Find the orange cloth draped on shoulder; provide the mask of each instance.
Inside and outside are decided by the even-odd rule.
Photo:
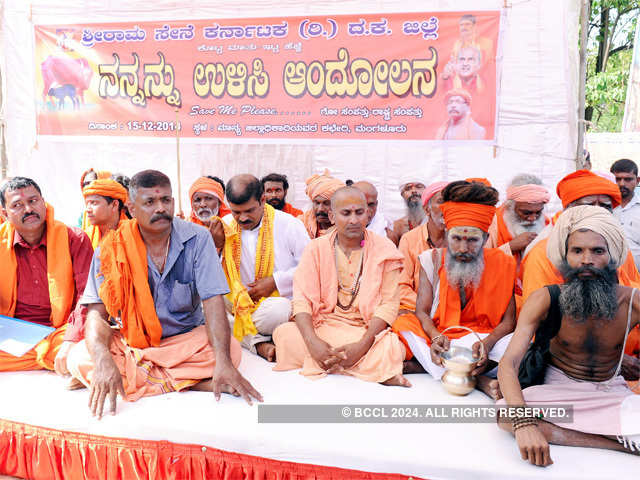
[[[397,277],[402,266],[402,257],[391,241],[368,231],[365,232],[363,250],[353,252],[348,259],[335,243],[337,233],[335,231],[309,243],[302,256],[294,277],[293,314],[307,313],[311,315],[316,335],[334,348],[359,341],[365,333],[372,318],[380,318],[390,325],[397,316]],[[385,328],[376,337],[373,344],[361,359],[353,366],[345,369],[342,373],[356,377],[366,381],[381,382],[402,373],[402,360],[405,353],[400,341],[390,328]],[[288,322],[277,327],[273,334],[276,351],[276,370],[280,371],[301,368],[301,374],[311,378],[321,378],[327,374],[310,355],[298,328],[294,322]],[[338,306],[338,278],[343,282],[352,275],[358,275],[360,260],[362,258],[362,272],[359,290],[350,306],[345,309]],[[341,303],[348,302],[341,290]]]
[[[564,280],[559,272],[548,258],[546,254],[548,239],[543,239],[534,246],[528,254],[524,257],[521,268],[523,275],[523,301],[526,302],[527,298],[535,291],[548,285],[559,284],[563,284]],[[640,288],[640,274],[637,269],[631,252],[628,252],[624,263],[617,269],[619,285]],[[625,350],[626,354],[633,354],[634,350],[638,350],[640,343],[640,334],[638,328],[634,328],[630,334]]]
[[[54,208],[47,204],[46,218],[47,270],[49,293],[51,305],[51,325],[58,329],[20,358],[5,354],[0,355],[0,370],[25,370],[46,368],[53,369],[53,360],[63,339],[67,321],[72,309],[76,293],[69,245],[68,228],[64,223],[54,220]],[[14,241],[15,229],[9,221],[0,225],[0,265],[2,265],[2,276],[0,280],[0,315],[13,317],[17,301],[17,262],[14,249]]]
[[[286,203],[282,211],[291,215],[295,217],[298,217],[304,213],[303,211],[298,209],[294,207],[290,204]]]
[[[415,307],[419,282],[419,276],[421,267],[418,257],[422,252],[430,248],[428,240],[429,236],[427,226],[427,224],[423,224],[406,233],[401,237],[398,249],[404,255],[403,266],[400,276],[398,291],[400,299],[400,309],[414,311]]]
[[[92,182],[82,190],[84,198],[91,195],[99,195],[105,197],[109,197],[120,201],[125,205],[128,200],[128,191],[118,182],[109,178],[104,179],[97,179]],[[89,223],[83,230],[87,233],[95,250],[103,237],[98,226]],[[123,209],[120,213],[120,221],[128,219]],[[88,215],[85,210],[83,218]]]
[[[462,311],[458,288],[450,285],[447,278],[444,257],[446,253],[443,249],[441,266],[438,272],[439,280],[439,302],[437,310],[432,319],[438,330],[442,332],[445,328],[453,326],[465,326],[479,333],[491,333],[501,321],[513,294],[516,271],[515,259],[498,249],[488,249],[483,250],[485,267],[478,288],[465,288],[467,303]],[[399,317],[393,325],[393,329],[404,343],[408,351],[405,359],[410,359],[412,355],[406,342],[400,332],[409,331],[425,339],[430,346],[432,340],[426,335],[418,318],[412,314],[407,314]],[[450,338],[458,338],[467,334],[464,330],[450,330],[446,335]]]
[[[192,185],[189,190],[189,196],[192,208],[189,220],[193,223],[204,226],[203,222],[197,218],[193,209],[193,197],[196,192],[202,192],[210,194],[216,197],[219,201],[219,210],[217,215],[220,219],[232,212],[230,210],[224,201],[224,193],[221,185],[216,181],[207,177],[199,177]]]
[[[160,345],[162,328],[156,312],[148,281],[147,249],[138,228],[136,219],[121,222],[119,228],[109,233],[100,245],[100,270],[104,280],[99,289],[99,294],[110,316],[120,318],[122,323],[121,332],[130,347],[141,349]]]

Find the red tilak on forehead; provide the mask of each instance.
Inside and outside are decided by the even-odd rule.
[[[154,193],[159,194],[160,192],[159,188],[158,190],[157,188]]]

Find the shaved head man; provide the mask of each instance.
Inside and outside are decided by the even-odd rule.
[[[364,194],[367,206],[368,214],[368,218],[367,229],[381,236],[387,236],[387,233],[390,229],[391,224],[387,221],[382,212],[378,212],[378,192],[375,186],[371,183],[367,181],[358,181],[353,184],[354,187],[360,190]]]
[[[369,215],[364,194],[355,187],[345,187],[336,191],[331,199],[331,220],[336,225],[333,231],[311,242],[305,250],[294,278],[293,322],[288,322],[279,326],[274,333],[277,363],[275,370],[289,370],[302,368],[302,374],[311,378],[317,378],[331,374],[343,374],[386,385],[411,386],[402,373],[404,350],[396,334],[389,328],[397,315],[399,300],[395,294],[403,258],[388,239],[371,233],[366,228]]]

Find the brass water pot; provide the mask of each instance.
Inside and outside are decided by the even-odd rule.
[[[442,363],[445,371],[441,379],[444,388],[451,394],[461,396],[466,395],[473,391],[476,385],[476,378],[470,374],[476,367],[479,359],[474,358],[472,350],[466,347],[458,346],[451,346],[448,351],[441,353]],[[484,346],[479,336],[472,330],[466,327],[460,326],[455,327],[449,327],[442,332],[443,335],[447,330],[454,328],[461,329],[466,329],[475,335],[481,343],[481,359],[484,355]]]

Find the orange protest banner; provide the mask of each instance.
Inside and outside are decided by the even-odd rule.
[[[492,141],[495,137],[498,73],[496,57],[500,34],[500,11],[444,12],[227,19],[212,20],[35,26],[37,87],[41,95],[38,107],[38,134],[88,136],[94,135],[175,137],[177,129],[182,137],[243,139],[359,140],[388,139],[457,141],[478,140]]]

